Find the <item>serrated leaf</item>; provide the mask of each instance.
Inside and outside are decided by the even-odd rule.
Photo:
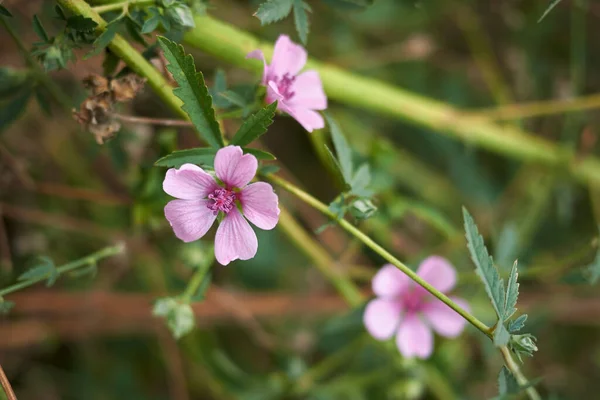
[[[507,285],[503,318],[503,321],[507,321],[516,311],[516,306],[518,298],[519,291],[518,274],[518,261],[515,261],[511,270],[509,278]]]
[[[171,298],[163,298],[157,300],[153,308],[153,315],[166,318],[167,325],[175,338],[178,339],[191,331],[195,325],[195,320],[192,308],[189,304],[181,303],[175,299]]]
[[[88,32],[92,31],[97,27],[97,23],[90,18],[87,18],[80,15],[70,16],[66,21],[67,23],[67,28],[69,28],[79,32]]]
[[[506,346],[509,343],[510,339],[510,334],[500,319],[497,324],[496,328],[494,331],[493,341],[495,346],[498,347]]]
[[[540,23],[554,8],[555,7],[559,4],[561,0],[553,0],[538,20],[537,22]]]
[[[35,32],[40,39],[45,42],[49,42],[49,37],[47,33],[37,15],[34,15],[33,20],[33,28]]]
[[[281,20],[289,15],[291,11],[294,0],[270,0],[261,4],[258,9],[254,14],[261,22],[261,25],[265,25]]]
[[[87,58],[99,54],[102,50],[108,46],[118,32],[119,28],[120,20],[115,20],[108,24],[105,29],[96,39],[93,44],[94,48],[91,52],[84,57]]]
[[[2,15],[8,17],[12,17],[12,15],[4,6],[0,4],[0,15]]]
[[[212,104],[212,99],[210,95],[201,72],[196,72],[194,61],[191,55],[186,55],[182,46],[175,43],[164,37],[159,37],[158,40],[166,58],[169,62],[167,68],[180,87],[173,89],[173,93],[183,101],[182,109],[189,115],[190,119],[198,131],[210,146],[217,148],[223,147],[224,143]]]
[[[262,150],[251,148],[243,147],[242,149],[244,153],[252,154],[253,155],[259,160],[269,161],[273,161],[277,159],[274,155],[268,152]]]
[[[505,294],[504,283],[495,267],[486,247],[483,238],[479,233],[478,229],[472,217],[464,206],[463,211],[465,233],[467,241],[467,245],[476,268],[476,272],[484,284],[485,289],[498,316],[501,326],[503,320],[505,300]]]
[[[504,396],[517,393],[521,390],[520,386],[515,378],[509,370],[504,366],[503,366],[499,374],[498,379],[498,383],[499,395]]]
[[[19,281],[36,280],[40,280],[47,279],[46,287],[51,287],[56,281],[59,275],[58,271],[55,266],[53,261],[47,257],[39,257],[35,265],[26,271],[17,278]]]
[[[526,319],[527,321],[528,316],[527,314],[523,314],[516,319],[510,322],[508,326],[508,331],[512,334],[513,334],[521,330],[525,325]]]
[[[157,166],[178,168],[182,165],[188,163],[212,167],[214,164],[214,159],[217,150],[212,148],[194,148],[190,149],[175,151],[168,155],[157,160],[154,165]]]
[[[294,21],[296,29],[301,40],[303,44],[307,44],[308,35],[310,27],[309,19],[306,11],[310,11],[310,7],[302,0],[294,0],[293,6],[294,10]]]
[[[340,169],[345,182],[350,185],[353,177],[353,170],[352,153],[350,147],[336,121],[327,114],[326,117],[330,130],[331,137],[332,139],[339,163]]]
[[[275,101],[260,110],[245,120],[231,141],[231,144],[242,146],[248,145],[262,135],[267,132],[268,127],[273,123],[273,119],[277,108],[277,101]]]

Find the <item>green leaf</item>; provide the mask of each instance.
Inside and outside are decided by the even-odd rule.
[[[177,44],[164,37],[159,37],[158,40],[166,58],[170,62],[167,67],[180,87],[174,89],[173,93],[183,101],[182,109],[188,114],[191,120],[198,131],[210,146],[217,148],[224,147],[224,142],[215,115],[212,105],[212,99],[205,84],[203,76],[201,72],[196,73],[193,57],[184,53],[183,46]]]
[[[520,386],[515,378],[509,370],[504,366],[503,366],[499,374],[498,379],[498,383],[499,395],[504,396],[517,393],[521,390]]]
[[[542,15],[538,20],[537,22],[540,23],[554,8],[555,7],[559,4],[561,0],[553,0],[549,6],[546,9]]]
[[[369,218],[373,216],[377,212],[377,208],[370,199],[358,199],[353,201],[350,208],[350,212],[354,218],[360,220],[364,220]]]
[[[5,7],[0,4],[0,15],[2,15],[8,17],[12,17],[12,15]]]
[[[84,57],[87,58],[99,54],[102,50],[108,46],[118,32],[120,25],[121,20],[115,20],[108,24],[105,29],[96,39],[93,44],[94,48],[91,52]]]
[[[12,96],[23,88],[28,82],[30,75],[27,70],[22,70],[16,69],[9,67],[0,67],[0,97]]]
[[[339,167],[345,182],[350,185],[353,177],[353,167],[351,150],[347,142],[338,125],[334,119],[327,114],[326,117],[330,130],[331,136],[337,156],[337,160],[339,161]]]
[[[239,107],[245,107],[247,104],[246,99],[241,95],[231,90],[227,90],[219,93],[219,96],[224,99],[233,104]]]
[[[336,179],[340,182],[342,182],[344,186],[344,190],[350,189],[350,186],[346,181],[344,177],[342,172],[342,168],[338,160],[334,155],[327,145],[324,145],[327,154],[333,167]]]
[[[166,10],[167,15],[177,24],[184,27],[193,28],[195,27],[195,23],[191,9],[187,5],[179,3],[170,7]]]
[[[513,321],[512,320],[509,324],[508,329],[511,334],[513,334],[521,330],[525,325],[526,319],[527,321],[528,316],[527,314],[523,314]]]
[[[494,331],[494,335],[493,340],[495,346],[500,347],[505,346],[508,344],[511,337],[510,333],[508,331],[504,325],[501,320],[498,320],[496,328]]]
[[[265,25],[281,20],[289,15],[291,11],[294,0],[268,0],[260,5],[258,9],[254,14],[261,22],[261,25]]]
[[[0,103],[0,132],[7,128],[11,124],[20,117],[25,110],[28,102],[31,96],[32,92],[31,88],[25,88],[13,98],[6,102]]]
[[[193,296],[191,300],[195,302],[204,300],[206,297],[206,293],[212,281],[212,273],[208,272],[202,281],[196,292]]]
[[[147,34],[152,32],[157,29],[158,25],[159,25],[160,21],[159,17],[151,17],[145,21],[141,29],[141,33],[143,34]]]
[[[254,155],[258,160],[271,161],[278,159],[272,154],[268,152],[257,149],[244,147],[242,149],[244,153],[246,153]]]
[[[166,318],[168,328],[169,328],[175,338],[178,339],[193,330],[195,323],[195,318],[191,306],[185,303],[181,303],[177,300],[169,297],[170,298],[162,298],[157,300],[153,308],[153,315]]]
[[[7,314],[15,305],[15,303],[14,302],[5,300],[1,295],[0,297],[0,314]]]
[[[515,261],[512,268],[507,285],[506,294],[506,300],[504,308],[504,312],[502,320],[506,321],[517,311],[516,306],[518,298],[519,291],[518,274],[518,261]]]
[[[267,175],[275,173],[279,171],[280,169],[280,167],[276,165],[264,165],[260,167],[259,168],[259,174],[262,175]]]
[[[53,261],[47,257],[39,257],[36,264],[22,274],[17,278],[20,281],[34,280],[38,280],[47,279],[46,287],[49,287],[53,285],[58,277],[59,273],[55,266]]]
[[[294,10],[294,20],[296,29],[301,40],[303,44],[307,43],[308,36],[310,25],[307,13],[307,11],[310,11],[310,7],[302,0],[294,0],[293,6]]]
[[[34,94],[37,102],[40,107],[45,114],[49,116],[52,115],[52,112],[47,93],[46,93],[42,87],[36,87],[34,91]]]
[[[69,273],[69,276],[75,278],[80,278],[85,276],[89,276],[93,279],[97,274],[98,270],[96,262],[92,262],[87,265],[87,266],[74,270]]]
[[[214,158],[217,150],[213,148],[194,148],[190,149],[175,151],[168,155],[157,160],[154,165],[157,166],[178,168],[182,165],[188,163],[212,167],[214,164]]]
[[[97,27],[97,23],[90,18],[87,18],[80,15],[75,15],[67,18],[67,28],[69,28],[79,32],[88,32],[93,31]]]
[[[33,20],[33,28],[35,32],[40,39],[45,42],[49,42],[49,37],[47,33],[37,15],[34,15]]]
[[[483,238],[480,234],[472,217],[464,206],[463,209],[464,224],[468,248],[472,259],[476,267],[476,272],[483,282],[487,293],[496,312],[500,320],[499,325],[502,325],[504,312],[505,298],[504,282],[500,277],[485,246]]]
[[[356,195],[362,197],[369,197],[373,195],[372,191],[367,189],[371,181],[371,177],[369,165],[367,163],[363,163],[355,173],[350,184],[351,188],[351,192]]]
[[[262,135],[267,132],[268,127],[273,123],[273,119],[277,108],[277,101],[275,101],[260,110],[245,120],[232,139],[231,144],[242,146],[248,145]]]
[[[63,20],[61,21],[66,21],[67,19],[66,15],[63,10],[59,5],[56,5],[54,9],[56,13],[58,19]]]

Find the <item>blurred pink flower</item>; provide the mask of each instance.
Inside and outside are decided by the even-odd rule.
[[[189,242],[197,240],[204,236],[214,222],[219,212],[223,212],[224,216],[217,229],[215,240],[215,255],[218,262],[223,265],[237,259],[245,260],[253,258],[257,251],[258,243],[256,235],[246,219],[261,229],[269,230],[275,228],[279,218],[278,198],[270,184],[262,182],[248,184],[256,173],[258,164],[256,158],[250,154],[244,154],[239,146],[226,146],[216,153],[214,164],[216,175],[225,186],[219,185],[212,176],[196,165],[184,164],[178,169],[169,169],[163,183],[163,191],[177,199],[169,202],[165,207],[165,216],[170,223],[176,236],[184,242]]]
[[[276,100],[278,101],[278,109],[287,113],[297,120],[307,131],[311,132],[315,129],[324,128],[324,118],[316,110],[323,110],[327,108],[327,98],[323,90],[322,83],[317,71],[311,70],[298,74],[307,62],[307,52],[303,47],[292,42],[288,36],[281,34],[275,44],[271,65],[267,65],[263,52],[259,50],[255,50],[248,54],[247,57],[262,60],[264,64],[262,83],[267,89],[266,101],[270,104]]]
[[[375,339],[386,340],[396,334],[396,344],[403,356],[408,357],[428,358],[433,350],[433,337],[431,328],[444,337],[455,337],[459,335],[467,322],[457,313],[432,295],[391,264],[387,264],[378,271],[372,281],[372,288],[377,297],[368,303],[363,318],[366,329]],[[420,264],[417,274],[441,292],[446,293],[452,289],[456,282],[456,272],[450,263],[444,258],[437,256],[430,256]],[[468,310],[467,302],[458,298],[451,298],[461,307]]]

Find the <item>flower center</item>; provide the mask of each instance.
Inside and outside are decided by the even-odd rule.
[[[277,87],[281,95],[283,95],[285,99],[291,99],[295,94],[295,92],[291,90],[293,84],[297,76],[291,76],[287,72],[277,83]]]
[[[213,211],[214,215],[217,215],[219,211],[223,211],[226,214],[230,212],[235,206],[236,195],[235,192],[223,188],[219,188],[212,193],[208,195],[208,199],[213,201],[213,203],[206,206]]]
[[[414,293],[409,293],[404,299],[403,297],[403,302],[404,308],[408,313],[412,313],[420,311],[422,307],[423,303],[421,297],[417,295]]]

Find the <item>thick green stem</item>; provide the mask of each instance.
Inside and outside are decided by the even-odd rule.
[[[579,179],[585,182],[589,181],[600,182],[600,160],[592,156],[580,161],[571,150],[512,127],[503,127],[486,120],[470,118],[463,112],[441,102],[430,99],[390,85],[384,82],[354,74],[331,65],[313,60],[309,60],[306,68],[318,70],[326,92],[329,97],[342,103],[368,109],[403,120],[487,149],[519,160],[530,161],[567,168]],[[251,35],[230,25],[208,16],[195,16],[196,27],[185,34],[184,40],[189,44],[230,63],[261,73],[263,64],[256,60],[246,59],[246,55],[252,50],[261,49],[269,59],[273,52],[273,46],[260,41]]]
[[[148,5],[154,4],[157,1],[153,0],[130,0],[128,1],[119,2],[93,7],[93,9],[98,13],[105,13],[105,12],[121,10],[126,7],[137,5],[137,6]]]
[[[337,220],[335,213],[331,212],[327,206],[309,194],[303,191],[284,179],[276,176],[270,175],[269,180],[283,188],[303,201],[337,222],[342,228],[362,242],[386,260],[395,266],[407,275],[414,281],[451,308],[459,314],[466,320],[483,333],[490,337],[492,336],[492,332],[490,328],[462,308],[449,298],[423,279],[399,260],[346,220]]]
[[[122,253],[125,248],[123,245],[117,245],[115,246],[107,247],[78,260],[57,267],[57,271],[59,275],[69,272],[82,267],[94,264],[101,259]],[[23,281],[0,290],[0,297],[7,295],[45,280],[49,277],[49,274]]]

